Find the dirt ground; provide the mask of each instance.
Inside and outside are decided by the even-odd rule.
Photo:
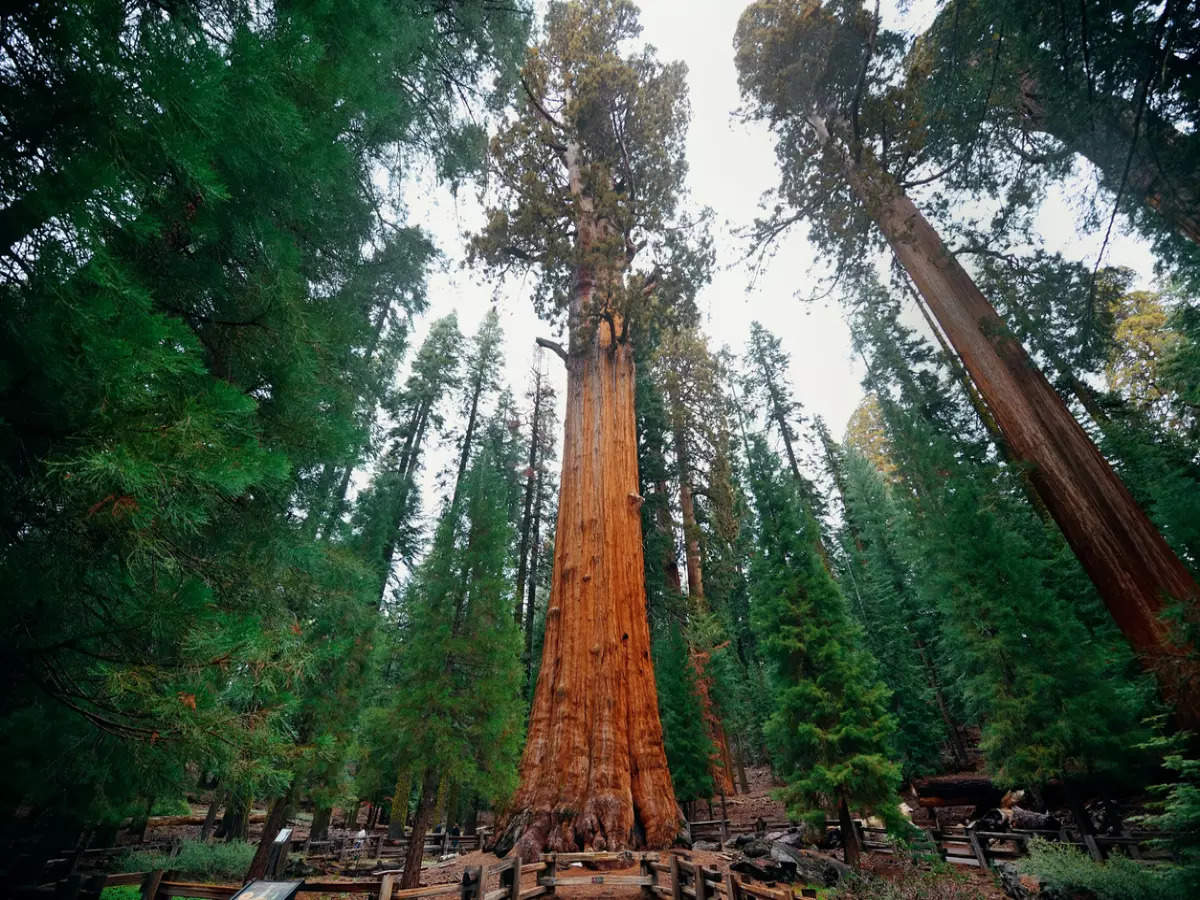
[[[480,866],[486,869],[499,861],[491,852],[475,851],[444,863],[425,865],[422,872],[422,885],[457,883],[461,880],[463,872],[468,867]],[[591,900],[633,900],[641,895],[637,887],[601,885],[581,885],[558,889],[556,893],[561,896],[587,898]],[[971,869],[956,869],[941,877],[949,881],[956,881],[972,889],[986,900],[1005,900],[1005,895],[991,876]],[[893,858],[882,854],[867,854],[864,858],[864,871],[889,881],[899,881],[904,879],[907,870]],[[707,867],[727,873],[734,854],[713,851],[689,851],[686,858]],[[591,870],[577,864],[560,869],[560,876],[586,876]],[[635,865],[617,869],[605,868],[604,875],[640,875],[639,866]],[[536,874],[528,874],[523,877],[523,887],[527,888],[536,886]],[[498,876],[491,876],[483,887],[485,891],[498,887]],[[791,886],[797,890],[804,885],[798,883]],[[772,885],[780,888],[789,885]]]

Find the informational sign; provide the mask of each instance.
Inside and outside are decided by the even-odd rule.
[[[254,881],[242,888],[231,900],[291,900],[296,897],[303,883],[302,881],[277,882],[273,881]]]

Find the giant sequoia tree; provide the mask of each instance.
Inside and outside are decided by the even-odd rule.
[[[879,30],[877,20],[856,2],[815,3],[810,0],[759,0],[744,12],[735,38],[741,85],[755,115],[772,123],[784,172],[781,196],[792,209],[763,224],[764,234],[778,233],[788,222],[808,217],[812,236],[846,262],[864,259],[860,243],[876,226],[921,294],[974,381],[1016,461],[1029,466],[1031,482],[1104,598],[1114,619],[1188,725],[1200,722],[1200,668],[1160,615],[1174,602],[1193,612],[1200,589],[1022,347],[907,193],[908,188],[930,179],[918,124],[922,112],[910,96],[892,87],[887,66],[897,58],[899,37]]]
[[[643,318],[686,293],[688,254],[678,213],[684,173],[683,143],[688,114],[682,64],[660,64],[651,48],[625,50],[639,35],[636,6],[624,0],[551,3],[541,41],[529,51],[522,73],[525,101],[491,145],[498,192],[485,229],[473,246],[492,271],[529,268],[538,274],[536,302],[543,315],[566,316],[567,346],[554,345],[566,363],[568,375],[564,447],[553,577],[543,652],[517,794],[500,848],[518,841],[522,855],[552,849],[667,846],[676,834],[679,818],[663,747],[647,628],[635,433],[633,337]]]

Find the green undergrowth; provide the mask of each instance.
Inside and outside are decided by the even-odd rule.
[[[244,841],[214,843],[210,844],[196,841],[185,841],[181,845],[176,856],[172,858],[168,852],[142,851],[132,851],[117,859],[116,871],[149,871],[160,869],[171,871],[185,878],[208,881],[240,880],[247,870],[255,852],[255,845]]]
[[[1039,877],[1051,890],[1070,896],[1081,894],[1101,900],[1169,900],[1191,896],[1185,881],[1186,874],[1180,867],[1167,864],[1143,864],[1123,856],[1115,856],[1099,864],[1073,845],[1034,840],[1030,843],[1029,856],[1018,863],[1020,872]]]

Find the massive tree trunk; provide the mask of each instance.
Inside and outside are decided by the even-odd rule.
[[[1200,725],[1200,666],[1160,617],[1170,602],[1181,601],[1190,617],[1194,612],[1200,589],[1029,356],[911,200],[869,157],[861,166],[847,162],[846,170],[852,187],[869,210],[975,382],[1017,461],[1029,465],[1032,483],[1145,667],[1157,676],[1164,697],[1177,705],[1180,724],[1191,729]]]
[[[438,793],[439,779],[437,772],[433,769],[429,769],[422,775],[421,790],[406,851],[404,866],[400,885],[403,890],[419,886],[421,866],[423,856],[425,837],[432,818]]]
[[[667,765],[658,710],[646,612],[634,408],[634,363],[631,345],[611,342],[615,331],[601,326],[594,337],[569,354],[563,461],[552,586],[546,620],[543,657],[533,703],[518,790],[497,849],[506,850],[515,839],[523,859],[547,849],[561,851],[670,846],[678,830],[678,810]]]

